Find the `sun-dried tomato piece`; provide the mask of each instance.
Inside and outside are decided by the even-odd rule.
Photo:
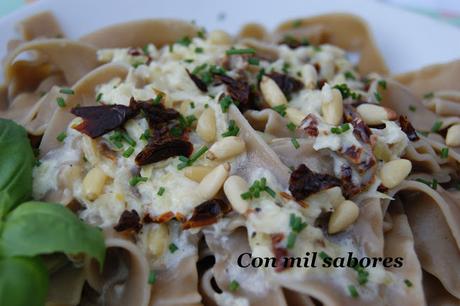
[[[271,234],[272,246],[272,248],[275,259],[276,264],[275,271],[277,272],[281,272],[286,269],[287,266],[285,262],[287,260],[288,252],[286,248],[279,245],[280,243],[284,238],[284,234],[282,233]]]
[[[192,154],[193,150],[193,145],[188,141],[182,139],[172,138],[166,138],[155,141],[153,141],[146,145],[142,151],[136,156],[135,161],[138,166],[141,166],[161,161],[171,157],[179,156],[183,156],[188,157]]]
[[[402,114],[399,118],[399,121],[401,129],[407,136],[410,141],[415,141],[419,140],[419,138],[414,128],[407,118],[406,116],[402,116]]]
[[[352,180],[352,169],[350,166],[346,165],[342,165],[341,170],[340,168],[341,175],[340,175],[342,191],[345,197],[348,198],[360,192],[360,187],[355,185],[354,184]]]
[[[318,126],[319,122],[318,118],[314,115],[313,114],[309,114],[308,116],[304,118],[300,125],[300,128],[304,130],[308,136],[315,137],[317,137],[319,134]]]
[[[296,200],[302,200],[310,195],[325,189],[331,188],[336,186],[340,186],[340,180],[333,176],[326,174],[315,173],[308,168],[305,164],[300,164],[291,174],[289,182],[289,190]]]
[[[232,209],[225,201],[218,199],[213,199],[204,202],[196,207],[194,209],[192,216],[188,220],[183,223],[183,229],[187,229],[209,225],[215,223],[227,213]]]
[[[280,73],[276,72],[272,72],[266,75],[271,78],[278,86],[281,89],[285,96],[289,97],[292,93],[296,92],[302,89],[304,86],[302,82],[296,79],[285,74]]]
[[[79,117],[83,118],[83,122],[74,127],[77,130],[93,138],[96,138],[101,136],[120,127],[128,120],[136,116],[139,112],[137,109],[130,106],[118,105],[102,105],[100,106],[78,107],[71,109],[71,113]]]
[[[136,101],[132,97],[130,104],[135,108],[143,111],[148,121],[151,126],[156,126],[160,124],[167,123],[180,117],[180,113],[175,110],[171,108],[166,108],[161,104],[153,104],[149,102],[143,101]]]
[[[120,232],[128,230],[133,230],[137,233],[141,230],[142,226],[139,215],[136,210],[130,210],[132,211],[125,210],[120,217],[118,224],[114,226],[114,229],[118,232]]]
[[[239,108],[247,109],[250,101],[251,91],[249,84],[245,81],[241,80],[236,80],[230,77],[225,75],[215,74],[214,78],[227,86],[227,91],[230,96],[234,101],[238,101]]]
[[[353,125],[353,133],[356,138],[363,143],[371,144],[371,140],[370,138],[372,134],[371,130],[370,129],[364,121],[360,118],[356,117],[351,122],[352,127]]]
[[[206,83],[197,76],[194,74],[190,73],[188,69],[186,69],[186,71],[189,76],[194,83],[197,87],[199,89],[203,92],[205,92],[207,91],[207,87]]]

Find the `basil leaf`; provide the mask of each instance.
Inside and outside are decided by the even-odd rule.
[[[21,205],[14,210],[6,217],[0,239],[0,252],[5,256],[31,256],[61,252],[72,254],[84,253],[97,259],[102,265],[105,257],[105,247],[104,238],[101,230],[84,223],[75,216],[70,210],[59,204],[31,201]]]
[[[0,259],[0,305],[17,306],[43,306],[47,295],[48,281],[48,274],[46,268],[38,258],[12,257]]]
[[[0,119],[0,219],[15,207],[25,201],[30,199],[32,191],[32,170],[35,158],[25,129],[11,120]]]

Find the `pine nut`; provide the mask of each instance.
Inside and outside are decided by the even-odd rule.
[[[97,147],[96,141],[89,137],[90,136],[83,135],[82,138],[82,142],[81,142],[83,153],[88,162],[92,165],[95,165],[99,160],[99,151]]]
[[[295,108],[288,107],[287,109],[286,107],[286,114],[287,118],[297,126],[301,125],[300,124],[306,116],[304,113],[299,110]]]
[[[229,163],[221,164],[215,168],[208,174],[203,178],[198,187],[198,191],[203,198],[208,200],[214,197],[218,193],[228,176],[231,168]]]
[[[328,234],[334,234],[344,230],[349,226],[355,222],[359,215],[359,208],[353,201],[345,200],[335,209],[331,215],[328,226]]]
[[[392,110],[378,105],[370,104],[362,104],[357,107],[358,114],[359,113],[365,123],[369,125],[377,125],[383,123],[384,120],[394,120],[397,118],[397,114]]]
[[[317,77],[317,72],[313,65],[309,64],[307,64],[302,67],[301,72],[303,82],[306,88],[310,89],[314,89],[316,87],[317,83],[318,75]]]
[[[77,165],[67,165],[60,171],[59,176],[59,180],[60,186],[62,183],[62,187],[70,189],[72,189],[74,183],[80,178],[81,172],[81,167]]]
[[[159,224],[153,228],[149,231],[147,235],[149,253],[154,256],[157,257],[161,256],[165,251],[169,241],[169,232],[167,224]]]
[[[408,176],[412,169],[412,165],[410,161],[406,159],[400,159],[396,160],[393,160],[383,165],[380,171],[380,178],[384,186],[388,188],[393,188],[399,184]]]
[[[206,155],[209,160],[223,160],[238,155],[246,150],[245,143],[243,139],[237,136],[230,136],[222,139],[211,146]]]
[[[211,44],[218,45],[227,45],[231,44],[232,40],[232,39],[229,34],[224,31],[220,30],[217,30],[210,32],[208,36],[208,40],[209,40]]]
[[[373,154],[374,152],[375,157],[386,162],[390,161],[392,157],[392,153],[388,147],[387,144],[379,140],[377,140],[373,149]]]
[[[342,97],[340,91],[334,88],[331,92],[330,100],[323,99],[322,104],[322,109],[323,117],[326,123],[333,125],[338,125],[341,123],[343,115],[343,104]]]
[[[83,181],[83,192],[86,197],[90,200],[94,200],[101,194],[105,184],[107,177],[103,171],[99,167],[95,167],[88,172]]]
[[[212,167],[200,166],[191,166],[184,169],[184,175],[188,178],[196,182],[201,182],[202,179],[214,169]]]
[[[284,94],[278,86],[275,81],[268,77],[264,76],[263,76],[261,81],[260,84],[260,88],[265,101],[269,104],[270,107],[273,107],[285,104],[287,104],[287,100]]]
[[[207,108],[209,109],[204,110],[198,120],[196,131],[198,135],[202,139],[207,142],[212,142],[215,140],[216,134],[216,121],[214,112],[211,108]]]
[[[230,176],[225,182],[223,187],[225,194],[227,197],[234,210],[241,214],[243,214],[248,210],[249,206],[249,202],[241,197],[241,194],[245,192],[249,189],[248,184],[242,177],[234,175],[236,176]]]
[[[451,147],[455,147],[460,146],[460,124],[458,124],[450,127],[447,132],[446,139],[446,144]]]

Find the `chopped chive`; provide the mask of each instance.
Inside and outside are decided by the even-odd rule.
[[[347,123],[345,123],[340,126],[342,133],[348,131],[350,129],[350,125]]]
[[[431,129],[431,132],[436,133],[441,129],[443,122],[439,120],[436,120]]]
[[[382,80],[384,79],[380,80],[377,82],[378,86],[382,88],[382,89],[386,89],[387,87],[387,85],[386,80]]]
[[[293,132],[294,130],[295,132],[296,126],[293,122],[289,122],[286,126],[289,130]]]
[[[150,271],[148,278],[148,283],[150,284],[154,284],[156,281],[156,276],[157,276],[155,271]]]
[[[182,162],[178,164],[177,168],[180,170],[184,169],[186,167],[190,166],[204,154],[208,149],[208,147],[206,146],[204,146],[199,149],[199,150],[195,152],[188,158],[184,156],[180,156],[179,159]]]
[[[196,47],[195,49],[195,53],[203,53],[204,49],[200,47]]]
[[[70,95],[74,95],[75,93],[73,89],[69,88],[61,88],[59,91],[60,93]]]
[[[238,126],[236,124],[234,120],[230,120],[228,129],[227,130],[227,131],[221,134],[222,137],[237,136],[240,130]]]
[[[166,189],[164,187],[160,187],[158,193],[157,191],[157,195],[162,196],[164,193]]]
[[[160,104],[162,99],[163,99],[163,94],[159,94],[155,97],[156,98],[152,100],[152,104],[154,105],[158,105]]]
[[[282,105],[278,105],[271,108],[276,111],[278,113],[283,117],[286,115],[286,110],[287,106],[284,104],[280,104]]]
[[[287,239],[287,243],[286,247],[289,249],[292,249],[294,246],[296,241],[297,235],[296,233],[292,232],[290,233],[289,234]]]
[[[197,32],[197,36],[202,39],[206,38],[205,37],[205,31],[206,30],[202,29]]]
[[[195,107],[195,103],[193,101],[190,103],[190,106],[193,110]]]
[[[178,249],[178,248],[174,243],[170,243],[168,247],[170,252],[173,253],[177,251]]]
[[[267,180],[265,179],[267,178],[262,178],[262,179],[254,181],[254,183],[250,186],[248,191],[244,193],[240,194],[243,199],[246,199],[259,198],[262,191],[263,192],[264,191],[274,198],[276,197],[276,192],[266,185]]]
[[[293,20],[292,26],[293,28],[297,28],[301,26],[302,24],[302,20],[295,20],[294,22]]]
[[[134,151],[134,147],[130,147],[124,151],[122,155],[122,156],[126,158],[130,157],[133,153]]]
[[[449,152],[449,148],[445,147],[441,149],[441,155],[440,153],[441,158],[445,159],[446,158],[448,157]]]
[[[229,285],[229,290],[232,292],[234,292],[238,290],[240,286],[238,282],[236,280],[232,280]]]
[[[137,176],[133,176],[129,181],[129,185],[131,186],[135,186],[140,183],[142,182],[146,182],[148,179],[147,177]]]
[[[222,112],[226,113],[228,110],[231,104],[234,103],[233,99],[229,96],[224,96],[226,97],[222,98],[220,102],[219,101],[222,111]]]
[[[60,97],[59,97],[57,98],[56,99],[56,103],[57,103],[59,107],[65,107],[66,105],[64,98]]]
[[[256,77],[257,81],[260,82],[262,78],[265,74],[265,69],[263,68],[261,69],[260,69]]]
[[[437,180],[433,178],[432,181],[428,181],[424,179],[420,178],[417,178],[416,181],[420,182],[427,185],[428,186],[435,190],[437,189],[438,182]]]
[[[148,47],[150,46],[146,45],[142,47],[142,52],[143,50],[144,55],[149,55],[149,52]]]
[[[356,78],[352,72],[350,71],[346,71],[345,73],[344,71],[344,76],[346,79],[355,80],[356,80]]]
[[[192,59],[184,59],[184,62],[188,63],[192,63],[195,61]]]
[[[208,108],[209,106],[209,104],[207,102],[204,106],[204,108]]]
[[[174,44],[170,44],[169,47],[169,51],[170,53],[174,52]]]
[[[365,270],[365,268],[359,264],[353,268],[355,269],[353,270],[357,271],[358,275],[358,283],[361,285],[363,285],[367,283],[368,282],[369,272]]]
[[[97,94],[96,98],[96,102],[100,102],[102,98],[103,94],[103,92],[102,94],[101,92]]]
[[[226,50],[226,54],[229,55],[235,55],[248,54],[252,54],[252,55],[256,53],[256,50],[252,48],[246,48],[242,49],[232,49]]]
[[[351,297],[356,298],[360,297],[359,296],[359,294],[355,286],[354,285],[350,285],[348,286],[348,290],[349,292]]]
[[[317,52],[321,52],[322,50],[321,46],[315,45],[314,47],[313,45],[313,49]]]
[[[67,136],[67,133],[64,131],[60,133],[56,138],[59,142],[63,142]]]
[[[322,251],[319,253],[319,256],[323,261],[327,258],[331,258],[326,252]]]
[[[191,39],[187,36],[186,36],[182,38],[177,41],[176,43],[187,47],[191,44]]]
[[[275,198],[276,196],[276,192],[269,187],[267,186],[265,186],[264,191],[270,195],[271,197]]]
[[[377,101],[380,102],[382,101],[382,97],[380,93],[378,92],[374,92],[374,96]]]
[[[291,137],[291,142],[293,145],[295,149],[297,149],[301,146],[300,145],[297,140],[297,139],[293,137],[292,139]]]
[[[423,98],[428,99],[430,99],[434,97],[434,93],[433,92],[429,92],[429,93],[424,94]]]
[[[204,63],[204,64],[198,66],[193,69],[192,74],[196,74],[195,75],[204,70],[204,68],[205,70],[208,64]]]
[[[286,74],[288,74],[290,68],[290,64],[285,62],[284,62],[282,67],[282,71]]]
[[[248,59],[248,63],[255,66],[258,66],[260,61],[258,60],[260,59],[252,57]]]
[[[136,141],[131,138],[126,132],[122,132],[121,135],[123,140],[130,145],[134,147],[135,145],[136,147]]]
[[[427,137],[429,134],[429,132],[425,131],[417,131],[417,133],[425,137]]]
[[[290,220],[289,224],[291,228],[294,233],[300,233],[303,229],[307,227],[308,224],[304,222],[302,222],[302,218],[300,216],[296,216],[294,213],[290,214]]]
[[[347,123],[345,123],[338,127],[332,127],[330,131],[334,134],[336,134],[338,135],[343,133],[349,130],[350,129],[350,125]]]
[[[413,285],[413,284],[410,280],[406,279],[405,278],[404,282],[407,287],[412,287]]]
[[[415,112],[416,110],[416,106],[412,105],[410,105],[409,108],[410,111]]]
[[[143,133],[139,138],[140,140],[147,141],[151,138],[151,135],[149,129],[146,129]]]
[[[182,128],[177,126],[175,126],[170,129],[170,135],[174,136],[175,137],[180,137],[183,133],[184,132]]]

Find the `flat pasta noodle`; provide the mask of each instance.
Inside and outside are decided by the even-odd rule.
[[[307,306],[318,305],[455,305],[459,303],[460,193],[454,189],[459,176],[460,148],[447,146],[444,133],[460,122],[459,60],[391,77],[368,28],[361,18],[346,14],[331,14],[283,22],[272,34],[259,24],[246,24],[235,39],[215,31],[206,38],[202,29],[188,22],[166,19],[134,21],[110,26],[73,40],[67,39],[51,12],[44,12],[20,22],[21,38],[10,41],[4,64],[5,83],[0,86],[0,117],[18,121],[32,136],[40,138],[39,162],[34,171],[34,198],[65,204],[86,222],[103,228],[106,237],[107,259],[103,268],[90,258],[66,260],[52,272],[48,300],[49,304],[76,305],[192,306],[203,305]],[[300,256],[315,249],[333,257],[345,255],[348,250],[357,257],[404,258],[403,267],[325,268],[242,268],[237,265],[238,256],[246,252],[265,257]],[[115,104],[131,110],[135,115],[109,134],[92,138],[75,130],[70,123],[81,122],[70,113],[73,108],[96,107],[109,108]],[[140,166],[133,159],[149,144],[163,145],[172,139],[190,142],[194,153]],[[401,157],[410,161],[410,172],[397,185],[386,188],[382,167]],[[332,216],[348,200],[358,211],[354,221],[339,232],[331,232]],[[300,93],[287,94],[280,84],[261,86],[260,79],[268,72],[287,76],[302,84]],[[294,173],[313,176],[309,182],[319,188],[299,201],[290,187],[296,183]],[[236,102],[227,82],[221,82],[224,74],[250,88],[247,104]],[[376,124],[359,111],[362,104],[386,106],[386,119]],[[405,115],[415,131],[411,142],[392,114]],[[328,104],[337,102],[337,94],[343,109],[337,118],[327,118]],[[184,230],[182,224],[194,217],[208,225]],[[243,187],[233,194],[227,176],[238,176]],[[305,118],[298,125],[290,122],[287,106]],[[360,54],[355,67],[344,58],[347,52]],[[310,60],[316,57],[330,61],[326,68]],[[104,181],[102,186],[88,178],[91,173]],[[135,225],[121,218],[127,215],[134,217]],[[270,100],[269,89],[279,100]],[[331,76],[321,71],[332,67]],[[222,180],[218,190],[210,188]]]

